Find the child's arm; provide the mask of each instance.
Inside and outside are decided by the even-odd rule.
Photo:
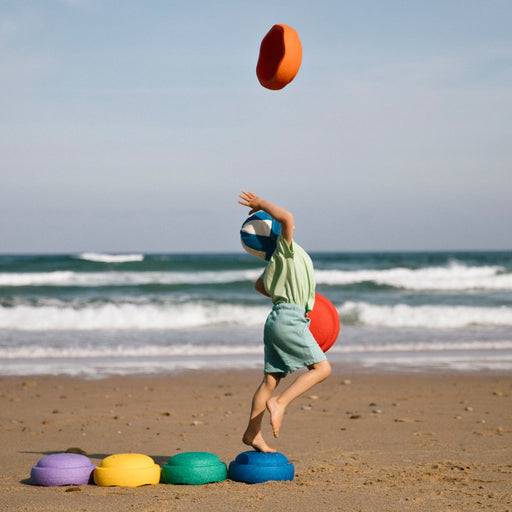
[[[250,215],[260,210],[264,211],[270,215],[278,222],[281,224],[281,233],[288,244],[291,245],[293,237],[294,225],[293,215],[286,210],[263,199],[262,199],[251,192],[245,191],[238,195],[241,199],[238,203],[251,208],[249,215]]]
[[[270,297],[271,297],[266,290],[264,284],[263,280],[261,277],[256,281],[255,286],[256,291],[257,291],[265,296]]]

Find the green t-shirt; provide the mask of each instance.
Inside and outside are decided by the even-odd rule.
[[[292,303],[304,307],[307,312],[312,311],[315,297],[315,282],[313,265],[311,259],[304,249],[294,242],[289,247],[283,236],[279,235],[277,239],[277,246],[262,276],[265,289],[271,297],[274,304],[283,303]]]

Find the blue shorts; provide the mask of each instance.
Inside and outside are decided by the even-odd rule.
[[[301,368],[326,360],[326,356],[314,338],[309,329],[310,320],[306,317],[304,308],[295,304],[285,303],[274,304],[272,311],[267,318],[264,329],[264,335],[265,373],[280,373],[285,375]]]

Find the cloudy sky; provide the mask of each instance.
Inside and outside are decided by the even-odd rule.
[[[512,3],[508,0],[413,0],[225,1],[197,0],[0,0],[0,253],[106,251],[111,252],[219,252],[240,250],[238,231],[247,211],[235,202],[240,189],[248,189],[291,210],[295,216],[297,241],[309,250],[399,250],[512,249]],[[281,91],[268,91],[258,83],[255,72],[261,39],[276,22],[295,27],[303,44],[303,61],[296,79]]]

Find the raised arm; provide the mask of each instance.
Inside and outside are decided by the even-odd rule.
[[[251,208],[248,215],[251,215],[259,210],[263,210],[274,218],[281,226],[281,233],[289,246],[292,243],[294,227],[294,222],[293,215],[286,210],[263,199],[248,191],[243,191],[239,195],[240,199],[238,203]]]

